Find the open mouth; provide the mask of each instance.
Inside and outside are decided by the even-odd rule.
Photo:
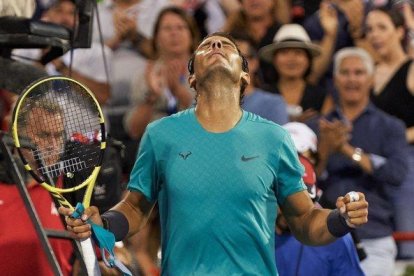
[[[375,42],[373,44],[372,42],[372,47],[376,50],[381,49],[383,47],[383,43]]]

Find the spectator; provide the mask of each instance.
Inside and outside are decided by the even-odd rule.
[[[285,24],[276,34],[273,43],[262,48],[259,53],[262,59],[268,63],[272,63],[277,72],[274,77],[274,90],[283,97],[288,105],[288,112],[291,120],[303,122],[322,113],[327,112],[332,106],[332,100],[322,88],[313,86],[307,82],[307,78],[311,73],[313,60],[320,55],[320,47],[312,43],[303,27],[297,24]]]
[[[1,171],[5,173],[0,181],[0,199],[1,205],[0,212],[1,234],[0,245],[0,256],[2,260],[0,264],[1,273],[5,275],[54,275],[42,247],[33,224],[24,203],[16,183],[11,178],[10,168],[6,163],[6,159],[1,161]],[[47,110],[42,106],[37,106],[26,112],[26,116],[31,117],[24,126],[31,131],[27,131],[27,138],[41,150],[60,150],[63,146],[63,139],[61,139],[64,128],[61,109],[57,108]],[[40,220],[41,225],[47,228],[64,231],[64,227],[55,206],[48,191],[43,188],[24,170],[20,159],[15,161],[24,178],[22,180],[25,184]],[[73,250],[70,240],[50,239],[50,243],[63,275],[71,275],[72,266],[70,261]],[[30,164],[37,164],[32,150],[22,147],[23,154]],[[43,160],[46,167],[57,162],[56,156],[50,155]],[[62,177],[56,181],[56,187],[62,187]],[[19,219],[9,219],[12,214],[19,214]],[[40,121],[39,127],[33,127]]]
[[[399,10],[391,10],[384,8],[377,8],[368,13],[366,24],[367,39],[377,53],[378,59],[374,74],[375,79],[372,100],[375,105],[384,111],[404,121],[406,128],[406,137],[410,146],[409,150],[410,154],[408,161],[410,171],[404,183],[397,189],[392,189],[388,192],[394,196],[392,197],[395,210],[395,226],[397,231],[414,231],[414,213],[410,210],[414,210],[414,202],[412,198],[414,191],[414,112],[414,63],[404,50],[403,43],[405,35],[404,24],[404,19]],[[400,257],[409,257],[414,258],[414,242],[401,242],[399,250]]]
[[[355,230],[368,257],[360,263],[362,268],[367,275],[392,275],[397,252],[395,242],[392,236],[393,230],[392,219],[394,215],[392,203],[389,196],[386,192],[389,187],[397,187],[401,185],[407,174],[408,170],[407,157],[407,146],[403,122],[381,111],[370,102],[370,91],[373,85],[374,64],[370,55],[361,48],[343,48],[336,54],[334,64],[335,83],[339,94],[339,106],[319,122],[319,160],[316,171],[320,177],[319,186],[324,191],[321,200],[321,205],[325,207],[334,206],[337,195],[348,189],[363,190],[370,203],[370,211],[368,215],[368,223],[362,227]]]
[[[101,105],[105,104],[111,96],[109,80],[107,78],[102,49],[100,44],[92,41],[91,48],[83,49],[73,49],[73,61],[71,52],[69,52],[47,64],[45,68],[50,75],[60,75],[69,76],[87,86],[94,94]],[[72,0],[56,0],[44,13],[41,20],[61,25],[71,30],[74,30],[77,18],[75,13],[77,8]],[[18,49],[13,51],[14,57],[21,61],[25,61],[40,60],[43,53],[41,49]],[[109,65],[111,62],[112,54],[109,48],[104,47],[104,52]],[[112,71],[108,67],[108,72]]]
[[[303,25],[313,42],[318,44],[323,48],[322,52],[328,56],[328,58],[321,68],[317,78],[312,79],[313,84],[321,84],[337,101],[337,96],[332,79],[332,75],[333,65],[331,61],[334,54],[340,49],[345,47],[356,46],[364,48],[375,57],[375,53],[364,38],[363,26],[365,15],[369,9],[368,1],[360,0],[326,0],[321,2],[320,9],[315,13],[306,19]],[[323,22],[332,13],[336,13],[337,19],[336,28],[328,30],[329,24]]]
[[[121,141],[126,146],[125,155],[123,161],[123,173],[128,174],[133,165],[137,147],[137,140],[130,137],[124,127],[123,120],[130,106],[133,86],[132,79],[139,74],[144,75],[148,56],[152,53],[149,48],[150,41],[155,20],[162,8],[168,5],[168,0],[106,0],[97,4],[101,25],[102,37],[104,42],[113,52],[111,82],[111,88],[112,94],[105,110],[109,120],[109,134],[116,139]],[[98,40],[99,29],[97,24],[94,24],[94,40]]]
[[[194,96],[186,80],[188,76],[187,68],[187,64],[192,52],[195,48],[198,40],[198,34],[193,20],[181,9],[177,7],[169,7],[161,11],[155,25],[153,37],[153,47],[156,54],[156,61],[148,63],[145,75],[138,74],[134,80],[133,103],[129,111],[125,120],[125,125],[128,132],[131,137],[138,139],[142,136],[148,123],[156,119],[170,115],[180,110],[187,108],[192,104]]]

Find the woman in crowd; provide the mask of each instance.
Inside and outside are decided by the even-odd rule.
[[[382,8],[376,8],[368,13],[366,21],[366,38],[375,50],[379,59],[376,66],[375,73],[375,84],[372,96],[372,100],[376,106],[388,113],[397,117],[405,122],[407,128],[406,133],[407,140],[410,145],[411,158],[410,163],[411,172],[404,183],[398,191],[390,191],[390,195],[395,195],[394,201],[396,230],[403,231],[414,231],[414,201],[412,201],[412,195],[414,191],[414,111],[414,63],[407,54],[403,46],[405,37],[404,18],[399,11]],[[409,242],[401,245],[399,254],[409,257],[414,257],[414,242]],[[414,32],[414,26],[412,26],[410,31]]]
[[[303,27],[297,24],[286,24],[276,33],[273,43],[261,49],[260,54],[261,58],[268,63],[272,63],[277,72],[274,78],[271,91],[275,90],[279,94],[283,96],[288,106],[288,112],[292,121],[299,121],[304,122],[321,113],[327,112],[332,106],[333,102],[331,97],[327,95],[326,90],[312,85],[307,81],[307,77],[311,74],[313,59],[321,54],[321,48],[317,45],[312,43]]]
[[[187,70],[187,63],[198,42],[198,35],[197,30],[193,21],[182,9],[175,7],[170,7],[161,11],[155,25],[153,37],[153,48],[155,55],[155,60],[148,62],[145,74],[137,75],[133,82],[133,106],[129,111],[124,121],[127,131],[131,137],[139,139],[143,133],[148,123],[154,120],[174,113],[178,111],[189,107],[192,103],[194,96],[187,82],[188,71]]]

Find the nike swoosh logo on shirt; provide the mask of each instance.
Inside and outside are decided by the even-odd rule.
[[[259,155],[255,156],[247,157],[243,155],[241,158],[242,161],[245,162],[255,159],[259,157]]]

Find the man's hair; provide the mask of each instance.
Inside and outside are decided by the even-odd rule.
[[[247,59],[243,56],[234,39],[230,34],[223,32],[215,32],[211,34],[210,34],[205,37],[204,38],[200,44],[205,40],[210,37],[217,36],[223,37],[229,39],[234,45],[235,46],[242,61],[242,70],[247,73],[249,73],[248,63]],[[188,70],[190,74],[190,75],[194,74],[195,53],[193,53],[188,63]],[[242,81],[240,88],[240,104],[242,104],[242,101],[244,96],[244,92],[248,84],[244,81]]]
[[[26,127],[27,122],[29,118],[30,113],[35,109],[41,109],[47,112],[48,113],[55,115],[56,114],[64,114],[62,107],[58,104],[46,99],[26,99],[27,103],[25,104],[25,108],[21,109],[19,117],[22,118],[18,120],[20,127]]]
[[[383,13],[387,15],[391,20],[395,28],[402,27],[404,27],[405,23],[404,17],[400,11],[396,8],[391,6],[391,7],[384,6],[380,6],[380,7],[373,8],[370,12],[374,11],[378,11]]]
[[[350,57],[356,57],[360,58],[364,65],[366,69],[368,74],[372,76],[374,72],[374,67],[375,67],[373,59],[367,51],[361,48],[355,47],[347,47],[340,50],[335,54],[334,59],[334,75],[337,75],[339,73],[340,67],[341,64],[344,59]]]

